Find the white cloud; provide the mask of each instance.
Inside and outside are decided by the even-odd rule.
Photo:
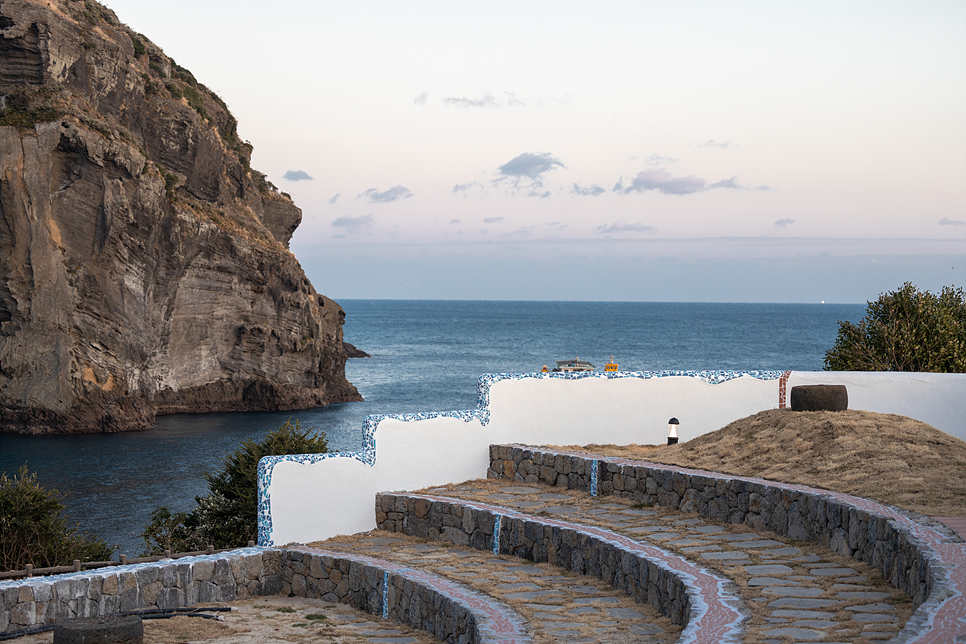
[[[413,196],[412,192],[403,186],[398,185],[381,192],[375,188],[371,188],[357,196],[368,198],[370,202],[379,203],[385,203],[392,202],[397,200],[409,198]]]
[[[499,172],[504,176],[517,178],[526,177],[535,180],[539,180],[542,174],[552,170],[556,167],[567,167],[550,153],[522,153],[498,168]]]
[[[665,165],[673,163],[679,160],[654,153],[645,159],[645,163],[655,166],[658,165]],[[632,157],[632,160],[636,160],[636,157]]]
[[[571,192],[578,195],[585,196],[598,196],[606,192],[605,189],[596,184],[592,184],[590,187],[584,188],[581,187],[575,182]]]
[[[369,214],[357,217],[350,217],[346,216],[338,218],[332,222],[332,227],[343,228],[349,233],[354,234],[364,232],[372,227],[375,221],[373,215]]]
[[[795,224],[796,220],[792,218],[788,217],[775,221],[774,224],[777,227],[784,228],[791,224]]]
[[[597,231],[602,234],[631,232],[636,233],[653,233],[658,231],[656,227],[637,222],[630,223],[626,221],[622,220],[610,225],[601,225],[597,227]]]
[[[295,182],[302,181],[311,181],[315,179],[309,175],[309,174],[301,170],[288,170],[283,176],[284,179]]]
[[[951,220],[945,217],[943,219],[939,220],[938,224],[941,225],[964,226],[966,226],[966,222],[959,220]]]

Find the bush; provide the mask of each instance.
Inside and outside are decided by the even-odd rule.
[[[4,471],[0,477],[0,570],[21,570],[29,563],[36,568],[69,565],[76,559],[83,561],[102,561],[110,559],[114,551],[104,541],[78,532],[76,527],[69,527],[62,514],[65,507],[57,490],[43,488],[36,482],[36,474],[29,474],[25,465],[19,470],[19,474],[9,479]]]
[[[161,555],[166,548],[174,552],[199,550],[209,544],[221,548],[244,546],[248,541],[257,539],[257,468],[259,460],[264,456],[315,453],[326,453],[328,449],[325,434],[307,429],[303,430],[298,420],[294,426],[288,421],[259,442],[248,440],[225,458],[221,469],[214,473],[205,475],[209,491],[208,495],[196,498],[196,507],[191,513],[173,513],[165,507],[157,508],[152,515],[152,521],[141,534],[146,546],[145,555]]]
[[[966,295],[961,288],[945,287],[939,295],[919,290],[915,286],[907,282],[897,291],[882,294],[875,302],[868,302],[866,317],[856,325],[840,321],[835,346],[826,353],[824,363],[825,370],[876,371],[903,371],[959,373],[966,372]]]

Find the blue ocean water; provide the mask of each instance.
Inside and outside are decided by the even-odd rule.
[[[26,462],[41,484],[65,492],[69,517],[82,528],[121,546],[121,551],[134,554],[142,548],[139,534],[154,507],[165,504],[173,510],[191,509],[195,496],[206,492],[203,474],[218,469],[224,457],[246,439],[258,440],[289,418],[327,433],[331,450],[354,450],[360,446],[365,415],[469,409],[476,407],[476,381],[482,373],[534,372],[559,360],[581,357],[602,369],[612,354],[623,371],[677,369],[790,370],[821,371],[825,352],[834,344],[840,319],[856,322],[865,314],[865,305],[795,304],[649,303],[342,300],[346,312],[345,339],[373,356],[347,362],[347,375],[367,400],[296,412],[181,415],[160,417],[154,429],[137,433],[66,436],[30,436],[0,435],[0,469],[10,475]]]

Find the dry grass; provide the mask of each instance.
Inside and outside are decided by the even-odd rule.
[[[721,429],[674,446],[629,445],[625,446],[604,445],[568,446],[563,449],[576,450],[812,486],[868,498],[933,516],[966,516],[966,443],[919,421],[903,416],[852,410],[840,412],[793,412],[789,410],[768,410],[734,422]]]

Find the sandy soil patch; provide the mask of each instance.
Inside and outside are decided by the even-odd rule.
[[[903,416],[854,410],[838,412],[793,412],[789,410],[769,410],[735,421],[721,429],[673,446],[633,445],[622,446],[608,445],[565,446],[561,449],[629,458],[811,486],[860,496],[933,516],[966,516],[966,443],[919,421]]]
[[[144,644],[191,644],[195,643],[242,644],[266,644],[322,642],[329,644],[364,644],[375,641],[403,637],[412,638],[419,644],[430,644],[438,641],[427,633],[338,604],[298,597],[269,596],[255,599],[232,602],[233,611],[218,613],[225,621],[217,621],[193,617],[177,617],[169,619],[144,621]],[[23,644],[48,644],[53,642],[53,631],[13,640]]]

